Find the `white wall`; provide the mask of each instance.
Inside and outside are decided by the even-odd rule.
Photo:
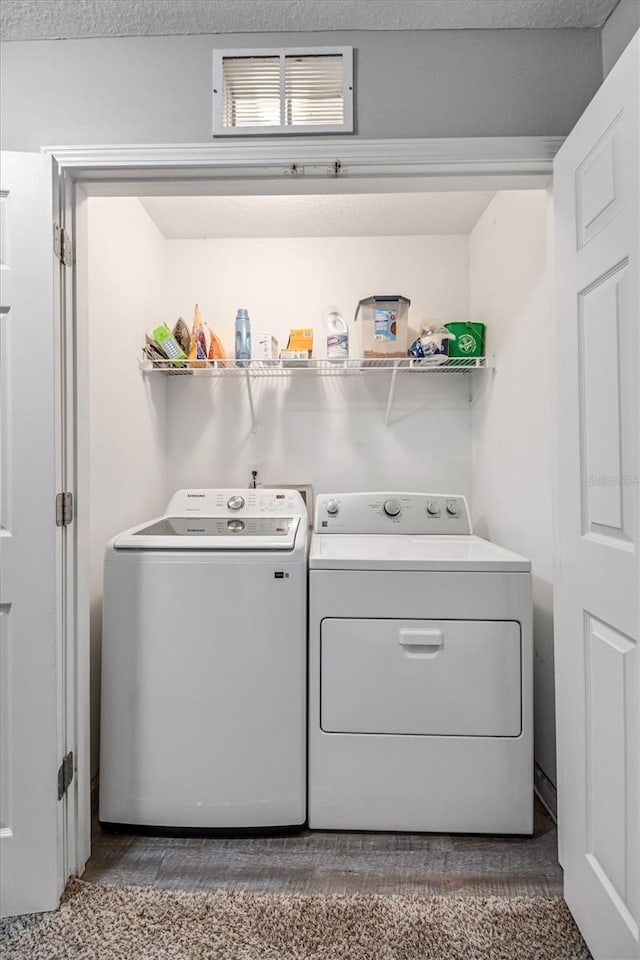
[[[107,540],[123,529],[162,512],[167,501],[166,440],[166,385],[163,381],[150,383],[142,379],[136,361],[146,331],[166,319],[162,289],[166,260],[166,247],[164,239],[137,199],[93,199],[88,202],[89,263],[88,268],[88,311],[89,375],[90,461],[91,647],[92,772],[97,771],[103,554]]]
[[[534,621],[535,745],[536,761],[555,784],[555,747],[552,604],[552,314],[551,275],[547,263],[547,194],[543,192],[504,192],[496,194],[470,236],[470,319],[487,324],[486,352],[498,355],[496,375],[485,380],[472,413],[472,514],[476,532],[532,559],[534,583]]]
[[[603,74],[605,78],[617,60],[634,35],[640,28],[640,0],[620,0],[607,20],[601,32]]]
[[[427,489],[470,493],[469,377],[399,377],[390,427],[385,430],[384,417],[390,374],[330,380],[296,376],[283,381],[267,380],[254,386],[258,428],[253,435],[244,383],[175,377],[170,381],[170,485],[175,488],[188,485],[247,485],[251,468],[258,467],[262,482],[311,482],[318,491],[369,489]],[[444,322],[466,317],[468,306],[468,236],[433,236],[429,237],[315,238],[240,240],[168,240],[167,307],[173,318],[180,314],[191,324],[194,300],[199,300],[202,316],[223,339],[233,356],[233,319],[239,305],[248,308],[254,337],[259,332],[274,333],[284,345],[291,326],[313,326],[316,331],[314,355],[325,357],[324,316],[333,303],[350,322],[359,299],[373,294],[400,293],[413,300],[409,319],[415,327],[424,316],[436,317]],[[351,356],[361,356],[361,323],[351,327]]]
[[[5,150],[37,150],[41,145],[206,142],[211,139],[212,49],[351,44],[355,49],[355,101],[356,135],[364,137],[556,136],[568,133],[603,79],[599,31],[590,29],[523,30],[386,31],[150,37],[20,42],[4,43],[0,60],[2,101],[0,137]]]
[[[314,346],[316,356],[325,357],[324,322],[329,305],[335,305],[350,324],[353,356],[361,356],[361,322],[351,325],[358,301],[372,294],[402,294],[411,300],[410,323],[415,329],[423,317],[436,317],[444,321],[464,319],[468,310],[468,235],[443,235],[439,236],[363,237],[313,237],[244,239],[168,240],[166,307],[170,314],[180,315],[191,325],[195,299],[199,302],[203,318],[221,335],[228,349],[233,350],[233,328],[237,307],[249,309],[252,333],[271,332],[285,345],[290,327],[314,326],[317,333]]]

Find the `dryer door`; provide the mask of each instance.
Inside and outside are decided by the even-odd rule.
[[[321,728],[328,733],[388,734],[476,737],[518,737],[521,732],[521,625],[515,621],[354,619],[328,618],[321,623]]]

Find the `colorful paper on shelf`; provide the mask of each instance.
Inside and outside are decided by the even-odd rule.
[[[175,367],[184,367],[187,357],[180,347],[167,326],[161,325],[152,331],[154,339],[162,351]]]
[[[179,345],[185,354],[188,355],[190,348],[191,339],[189,329],[186,323],[182,317],[179,317],[176,322],[173,329],[173,335]]]
[[[191,341],[189,355],[190,366],[195,367],[206,366],[207,355],[206,340],[200,314],[199,306],[196,302],[194,309],[194,317],[191,334]]]
[[[210,362],[215,360],[220,361],[219,366],[226,368],[226,363],[222,362],[226,360],[226,353],[221,340],[211,328],[208,324],[205,324],[205,332],[208,332],[209,336],[209,347],[207,355],[207,358]]]

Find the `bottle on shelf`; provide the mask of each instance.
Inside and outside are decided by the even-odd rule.
[[[238,308],[235,321],[235,350],[236,360],[245,361],[251,359],[251,343],[250,320],[249,315],[247,310],[243,308]]]
[[[348,328],[344,319],[336,310],[332,310],[328,315],[327,322],[327,360],[331,362],[338,362],[347,360],[349,353],[349,343]]]

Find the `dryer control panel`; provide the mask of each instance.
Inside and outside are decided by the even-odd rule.
[[[435,535],[470,535],[472,531],[466,498],[462,495],[394,492],[319,494],[316,500],[314,531],[318,533],[354,534]]]

